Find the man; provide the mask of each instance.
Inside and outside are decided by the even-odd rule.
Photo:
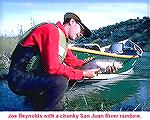
[[[10,88],[13,92],[17,94],[26,96],[30,98],[33,106],[33,110],[63,110],[63,107],[60,102],[63,95],[68,85],[68,80],[81,80],[85,77],[91,78],[101,69],[96,69],[88,70],[84,71],[76,69],[75,68],[82,66],[85,62],[85,61],[77,59],[67,47],[67,39],[73,40],[79,38],[83,36],[86,37],[90,37],[91,33],[89,29],[82,23],[80,19],[76,14],[68,12],[64,16],[64,22],[62,25],[59,21],[56,25],[49,23],[45,23],[39,25],[33,29],[29,30],[22,38],[18,45],[16,47],[12,55],[11,59],[11,63],[8,76],[7,75],[7,80]],[[35,62],[38,58],[38,65],[33,69]]]

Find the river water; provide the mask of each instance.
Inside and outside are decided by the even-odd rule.
[[[113,91],[112,89],[112,94],[115,95],[116,93],[118,100],[120,97],[120,102],[111,109],[114,110],[124,110],[141,111],[150,111],[150,63],[149,65],[150,59],[150,52],[145,52],[143,55],[143,56],[136,65],[134,69],[134,75],[129,77],[126,79],[117,83],[115,86],[116,91]]]

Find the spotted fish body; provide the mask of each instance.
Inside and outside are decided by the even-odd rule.
[[[92,60],[85,64],[80,68],[83,70],[87,70],[91,69],[100,68],[102,73],[105,73],[108,66],[113,66],[117,68],[122,68],[122,63],[111,59],[96,59]]]

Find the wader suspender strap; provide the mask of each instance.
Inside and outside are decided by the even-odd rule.
[[[59,51],[58,55],[59,53],[59,58],[61,62],[62,64],[66,56],[67,46],[66,38],[64,33],[61,31],[59,27],[58,26],[59,36]]]
[[[45,24],[49,24],[45,22],[38,24],[32,27],[23,34],[20,39],[19,43],[22,43],[25,39],[26,41],[27,37],[31,35],[34,30],[40,26],[44,25]]]

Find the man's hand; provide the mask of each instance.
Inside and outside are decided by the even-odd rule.
[[[116,73],[117,69],[116,67],[112,66],[108,66],[106,69],[106,73],[107,73],[111,74]]]
[[[91,78],[95,77],[99,72],[100,74],[100,68],[95,69],[85,70],[83,72],[83,76],[87,78]]]

